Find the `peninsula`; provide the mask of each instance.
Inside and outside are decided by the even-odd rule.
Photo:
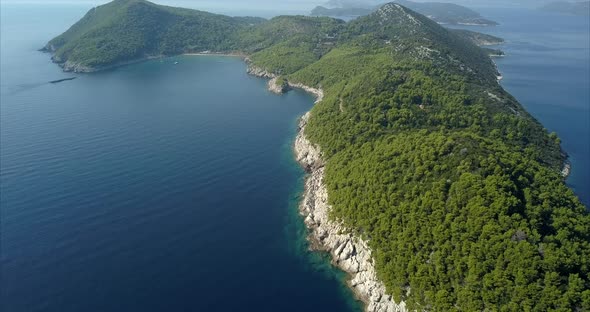
[[[463,35],[444,28],[432,20],[400,4],[387,3],[372,13],[349,22],[327,17],[281,16],[268,20],[226,16],[153,4],[143,0],[117,0],[90,10],[78,23],[46,45],[45,50],[53,53],[53,60],[68,71],[89,72],[156,57],[198,52],[244,54],[251,74],[272,79],[271,87],[277,92],[286,92],[290,88],[302,88],[317,95],[316,106],[302,118],[295,146],[296,157],[309,173],[300,210],[310,230],[312,247],[330,252],[334,263],[351,274],[349,285],[366,305],[366,311],[590,311],[590,216],[571,189],[565,185],[562,169],[566,159],[558,137],[547,130],[496,82],[499,74],[488,53]]]

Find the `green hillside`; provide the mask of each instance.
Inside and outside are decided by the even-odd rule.
[[[278,74],[285,74],[292,73],[316,61],[331,49],[336,37],[342,30],[345,25],[343,21],[325,17],[319,18],[300,16],[278,16],[252,29],[241,31],[239,44],[242,51],[249,52],[251,60],[259,66],[266,68]]]
[[[347,228],[368,240],[375,257],[377,273],[396,300],[404,300],[411,309],[434,311],[590,311],[590,214],[565,184],[561,169],[565,158],[555,134],[550,134],[511,96],[497,83],[495,66],[486,53],[463,34],[447,30],[428,18],[398,4],[387,4],[369,15],[347,23],[329,18],[282,16],[266,21],[235,19],[196,11],[167,8],[136,0],[119,0],[91,12],[63,35],[51,41],[58,61],[103,66],[149,54],[173,54],[191,50],[236,51],[249,55],[252,65],[282,75],[281,80],[323,88],[325,97],[314,106],[306,131],[307,138],[320,146],[326,163],[325,174],[333,218],[343,221]],[[107,50],[106,43],[116,46]]]
[[[263,21],[262,19],[248,18],[235,18],[198,11],[157,5],[144,0],[117,0],[93,9],[67,31],[49,42],[44,49],[54,52],[54,60],[65,65],[67,70],[79,67],[93,69],[152,56],[171,55],[187,52],[210,50],[222,51],[231,50],[235,44],[237,32]]]

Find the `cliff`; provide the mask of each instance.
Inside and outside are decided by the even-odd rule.
[[[332,257],[332,263],[350,275],[348,285],[359,299],[363,301],[367,312],[406,312],[405,303],[396,303],[391,296],[387,294],[385,286],[377,277],[371,251],[366,242],[355,236],[340,223],[329,219],[329,212],[331,208],[328,203],[328,194],[324,182],[324,164],[319,147],[312,144],[305,136],[305,129],[311,113],[307,112],[300,120],[298,131],[294,145],[295,158],[308,174],[305,181],[304,195],[299,207],[299,212],[305,219],[305,223],[310,232],[308,238],[312,250],[329,252]],[[316,103],[321,102],[324,96],[323,90],[306,86],[302,84],[286,82],[286,86],[277,83],[278,76],[250,64],[247,71],[249,74],[263,78],[271,78],[268,83],[269,91],[278,94],[282,94],[290,88],[298,88],[316,96]]]
[[[371,251],[366,242],[352,234],[340,223],[329,218],[330,206],[328,202],[328,195],[326,187],[323,182],[324,178],[324,165],[319,147],[313,145],[305,136],[305,128],[310,115],[309,111],[301,118],[297,135],[294,145],[295,158],[305,169],[308,174],[305,183],[305,189],[302,201],[299,208],[301,214],[305,219],[305,223],[310,231],[308,239],[311,243],[311,249],[325,251],[332,255],[332,263],[351,275],[348,283],[357,297],[365,303],[367,312],[406,312],[405,302],[397,303],[387,294],[385,286],[377,277]]]

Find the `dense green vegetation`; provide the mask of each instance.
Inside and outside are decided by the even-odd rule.
[[[300,16],[280,16],[274,18],[254,29],[248,29],[241,32],[239,36],[240,40],[239,45],[241,49],[251,53],[250,58],[257,65],[269,69],[278,74],[292,73],[318,60],[333,47],[337,36],[341,31],[344,25],[343,21],[330,18],[315,18]]]
[[[566,187],[560,172],[564,159],[557,136],[549,133],[533,118],[496,81],[497,72],[486,52],[461,35],[443,28],[427,18],[399,5],[389,4],[371,14],[348,23],[328,18],[282,16],[263,22],[242,22],[223,17],[219,19],[237,25],[230,31],[212,27],[220,37],[198,34],[182,44],[162,36],[156,41],[178,47],[167,51],[185,51],[204,41],[199,49],[228,49],[249,54],[254,65],[281,75],[279,83],[293,82],[323,88],[325,97],[313,109],[305,134],[321,147],[326,165],[326,180],[333,217],[343,221],[350,230],[367,239],[374,253],[377,272],[396,300],[405,300],[410,308],[434,311],[590,311],[590,216],[571,190]],[[100,20],[109,25],[105,30],[97,21],[83,21],[54,41],[78,57],[77,61],[86,62],[80,51],[93,48],[87,36],[99,42],[105,37],[119,39],[120,33],[106,31],[121,26],[102,16]],[[185,15],[202,14],[206,13],[190,11]],[[163,28],[149,23],[149,27]]]
[[[229,50],[235,45],[237,32],[264,20],[256,18],[235,18],[198,11],[157,5],[143,0],[117,0],[91,10],[65,33],[47,43],[46,49],[55,52],[54,59],[60,63],[68,61],[86,66],[99,68],[104,66],[150,56],[171,55],[187,52],[199,52],[208,50],[223,51]]]
[[[496,22],[483,18],[480,14],[475,11],[463,6],[451,3],[441,2],[418,2],[403,0],[397,0],[392,2],[394,2],[402,5],[428,17],[438,23],[445,24],[465,24],[488,25],[497,25]],[[328,8],[321,6],[315,7],[311,12],[311,16],[351,17],[367,15],[379,9],[383,5],[360,7],[356,4],[352,6],[344,5],[343,7],[333,8]]]

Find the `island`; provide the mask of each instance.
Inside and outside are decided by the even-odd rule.
[[[478,12],[463,6],[451,3],[431,2],[416,2],[405,0],[397,0],[395,2],[426,16],[440,24],[463,25],[488,26],[494,26],[499,24],[497,22],[483,18]],[[328,8],[324,6],[317,6],[311,12],[311,16],[347,17],[357,17],[367,15],[379,9],[382,5],[361,7],[357,5],[352,5],[344,3],[336,7]]]
[[[579,1],[575,2],[561,1],[557,1],[555,2],[551,2],[539,8],[544,11],[575,15],[586,16],[590,16],[590,1]]]
[[[308,173],[300,209],[307,225],[312,248],[329,252],[334,264],[350,274],[348,283],[368,311],[590,311],[590,214],[566,183],[562,170],[567,161],[556,134],[550,133],[497,82],[498,72],[487,52],[459,33],[444,28],[431,19],[397,3],[386,4],[370,14],[348,22],[328,17],[280,16],[268,20],[226,16],[153,4],[143,0],[117,0],[93,9],[67,31],[49,42],[43,49],[53,54],[53,60],[67,71],[91,72],[157,57],[203,52],[241,55],[248,64],[248,73],[270,79],[270,87],[279,94],[298,87],[318,97],[312,110],[302,117],[294,146],[295,156]]]

